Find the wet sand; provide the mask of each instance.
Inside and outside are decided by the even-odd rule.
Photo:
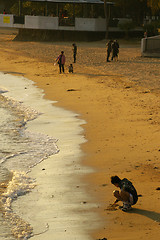
[[[98,216],[96,220],[101,224],[93,230],[88,232],[92,239],[104,238],[117,240],[122,239],[138,239],[153,240],[158,239],[159,235],[160,220],[159,201],[160,197],[157,188],[160,187],[160,165],[159,161],[160,155],[160,147],[159,143],[160,137],[160,123],[159,119],[160,100],[159,95],[160,77],[160,59],[146,58],[141,58],[140,49],[140,42],[130,42],[120,41],[120,54],[118,62],[106,63],[106,58],[105,41],[88,43],[77,43],[78,49],[77,62],[74,66],[74,74],[67,74],[67,67],[72,61],[72,43],[53,43],[19,42],[11,41],[14,36],[3,34],[0,39],[0,46],[1,60],[0,71],[18,75],[22,75],[34,81],[39,88],[44,89],[45,94],[45,98],[58,101],[56,105],[75,112],[79,114],[87,123],[83,125],[85,137],[88,141],[80,146],[84,153],[81,162],[82,166],[90,167],[95,171],[81,176],[81,182],[84,183],[86,192],[90,196],[89,203],[93,204],[93,208],[86,208],[89,217],[93,211]],[[112,194],[114,186],[110,184],[110,176],[115,174],[122,178],[126,177],[132,181],[141,197],[131,213],[126,213],[119,211],[121,210],[111,211],[106,210],[108,205],[114,201]],[[65,53],[66,57],[66,74],[58,74],[58,65],[54,66],[55,59],[62,49]],[[53,202],[50,202],[52,208]]]

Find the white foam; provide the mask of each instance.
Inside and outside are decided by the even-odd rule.
[[[51,156],[45,161],[33,168],[31,173],[29,175],[32,179],[36,175],[37,185],[30,193],[17,199],[13,204],[13,208],[20,217],[22,217],[33,226],[34,240],[39,240],[43,239],[50,240],[54,239],[59,240],[63,239],[68,240],[90,240],[87,231],[97,227],[100,222],[93,210],[89,211],[89,209],[93,209],[97,207],[97,205],[92,203],[89,197],[84,190],[84,184],[80,183],[79,179],[81,175],[92,171],[92,169],[86,167],[82,167],[79,162],[80,158],[83,154],[80,147],[86,140],[82,134],[83,132],[81,125],[86,123],[84,120],[79,119],[77,114],[57,107],[53,106],[54,101],[43,99],[43,91],[33,86],[33,82],[24,78],[16,78],[18,77],[3,75],[3,82],[8,91],[5,95],[11,97],[17,101],[23,103],[26,107],[29,106],[33,109],[42,114],[32,121],[27,123],[27,131],[33,134],[44,134],[59,140],[57,143],[60,153]],[[46,230],[46,224],[50,227]],[[87,204],[83,204],[86,200]],[[44,234],[37,234],[42,232]]]
[[[12,234],[13,234],[15,238],[22,239],[22,238],[29,239],[32,234],[33,229],[32,228],[29,223],[28,223],[21,218],[16,214],[13,211],[11,206],[13,201],[17,199],[20,196],[24,195],[32,190],[35,186],[35,182],[24,173],[14,171],[13,174],[12,180],[10,181],[6,190],[2,195],[1,200],[3,208],[4,217],[8,220],[10,221],[12,229]]]

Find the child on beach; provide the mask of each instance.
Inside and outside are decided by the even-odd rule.
[[[138,197],[137,192],[133,185],[132,184],[129,180],[125,178],[121,180],[118,176],[112,176],[111,179],[111,183],[117,187],[121,188],[120,189],[120,191],[117,190],[113,191],[113,195],[116,197],[116,201],[114,203],[115,205],[118,201],[122,201],[123,203],[122,211],[128,211],[132,209],[131,206],[132,205],[136,204],[137,200],[138,202]]]
[[[73,73],[73,65],[71,63],[68,68],[69,72],[69,73]]]

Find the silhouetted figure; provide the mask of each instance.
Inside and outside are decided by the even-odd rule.
[[[122,211],[128,211],[132,209],[131,206],[135,204],[138,200],[138,197],[137,192],[135,188],[132,183],[127,179],[125,178],[121,180],[118,176],[112,176],[111,179],[111,183],[117,187],[120,188],[120,191],[117,190],[113,191],[113,195],[116,197],[116,201],[114,203],[115,205],[118,201],[122,201],[123,203]]]
[[[74,65],[70,64],[68,69],[69,71],[69,73],[73,73],[73,66]]]
[[[61,51],[61,54],[57,57],[56,61],[58,62],[59,66],[60,74],[63,70],[63,74],[64,72],[65,58],[64,51]]]
[[[72,44],[73,48],[73,55],[74,63],[76,63],[76,59],[77,51],[77,47],[75,43]]]
[[[114,41],[111,40],[106,44],[107,48],[107,62],[110,62],[109,58],[112,50],[112,42]]]
[[[118,60],[119,46],[119,44],[117,40],[114,40],[112,44],[112,56],[111,60],[115,59],[117,62]]]

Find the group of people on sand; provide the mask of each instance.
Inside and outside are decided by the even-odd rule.
[[[59,67],[59,72],[61,75],[62,71],[64,74],[64,67],[66,59],[64,53],[64,51],[61,51],[61,54],[57,57],[56,62],[58,63]],[[73,48],[72,50],[73,52],[73,63],[76,63],[77,47],[75,43],[72,44]],[[73,73],[73,64],[70,64],[68,68],[68,72],[71,73]]]
[[[114,61],[112,60],[118,61],[119,48],[119,44],[117,40],[108,40],[110,41],[106,44],[107,50],[107,62]],[[58,63],[59,67],[59,72],[61,75],[62,71],[64,74],[64,68],[66,57],[65,59],[64,51],[61,51],[61,54],[57,57],[56,62]],[[77,50],[77,46],[74,42],[72,45],[73,49],[72,47],[73,55],[73,63],[76,63]],[[69,73],[73,73],[73,64],[70,64],[68,68],[68,71]],[[110,56],[111,56],[111,60],[110,61]],[[112,54],[112,57],[111,55]]]
[[[114,189],[113,194],[116,199],[114,203],[110,205],[113,207],[120,201],[124,204],[119,208],[123,211],[126,212],[132,210],[132,208],[131,206],[136,204],[140,195],[137,195],[137,192],[131,181],[130,182],[127,178],[121,179],[117,176],[111,176],[111,183],[115,186],[121,189],[119,190],[121,191],[115,190]],[[106,45],[107,45],[107,62],[110,61],[109,59],[111,52],[112,54],[111,60],[116,59],[117,61],[118,57],[119,49],[119,45],[117,40],[112,41],[111,39]],[[64,70],[65,58],[64,51],[61,51],[61,53],[57,58],[56,60],[59,66],[60,73],[63,72],[64,74]],[[75,43],[72,44],[73,48],[73,62],[76,63],[77,47]],[[73,73],[73,66],[71,63],[69,67],[69,72]]]
[[[107,62],[110,62],[110,56],[112,53],[111,60],[111,61],[116,60],[114,61],[118,61],[119,48],[119,44],[117,40],[108,40],[110,41],[106,44],[107,50]]]

